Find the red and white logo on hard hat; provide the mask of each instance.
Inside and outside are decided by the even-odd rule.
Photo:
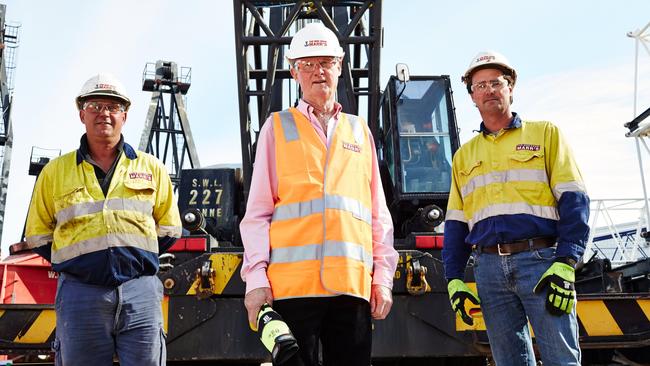
[[[478,57],[475,61],[475,63],[482,63],[480,62],[486,63],[497,60],[495,59],[497,58],[493,55],[484,55],[480,57]]]
[[[114,85],[102,83],[98,83],[97,85],[96,83],[96,89],[107,89],[114,90],[117,88]]]
[[[327,43],[328,44],[326,40],[306,40],[304,44],[304,47],[327,47]]]

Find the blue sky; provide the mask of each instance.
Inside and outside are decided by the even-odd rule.
[[[472,57],[480,50],[493,49],[505,54],[518,71],[519,79],[514,92],[514,109],[526,119],[554,121],[560,127],[573,147],[592,198],[642,197],[639,171],[633,139],[625,138],[622,124],[633,118],[634,42],[626,33],[644,27],[650,20],[650,0],[613,1],[589,0],[531,2],[527,1],[445,1],[385,0],[383,7],[384,41],[381,64],[382,89],[397,62],[408,63],[412,75],[450,75],[462,141],[468,141],[481,119],[460,82],[460,77]],[[6,245],[19,241],[34,180],[27,173],[30,147],[57,148],[65,152],[75,149],[83,129],[74,106],[74,97],[86,79],[100,71],[111,72],[123,81],[133,100],[124,131],[125,139],[138,146],[151,94],[141,91],[142,72],[147,61],[168,60],[192,68],[192,82],[187,101],[188,116],[202,165],[240,161],[233,13],[231,1],[190,0],[186,1],[120,0],[69,1],[5,0],[8,20],[21,23],[21,42],[18,53],[13,111],[14,145],[2,242],[2,256],[7,255]],[[642,48],[639,57],[639,113],[650,106],[650,57]]]

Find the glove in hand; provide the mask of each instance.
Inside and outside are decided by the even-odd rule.
[[[554,262],[544,274],[543,274],[533,290],[536,294],[540,293],[544,288],[547,288],[546,307],[547,311],[552,314],[558,316],[571,313],[574,306],[576,295],[574,284],[575,282],[575,269],[571,266],[565,263],[559,262]]]
[[[459,279],[453,279],[448,284],[448,290],[452,308],[457,315],[468,325],[473,325],[474,323],[472,317],[465,311],[465,301],[468,300],[476,305],[480,304],[480,300],[476,294],[462,281]]]

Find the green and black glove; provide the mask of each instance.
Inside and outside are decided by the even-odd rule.
[[[474,323],[472,317],[465,311],[465,301],[469,300],[476,305],[480,304],[480,300],[477,295],[473,293],[465,283],[459,279],[453,279],[448,284],[448,290],[452,308],[461,318],[466,324],[471,325]]]
[[[534,289],[534,293],[538,294],[548,285],[546,301],[546,308],[549,313],[558,316],[571,313],[574,306],[576,295],[574,284],[575,282],[575,269],[570,265],[565,263],[563,259],[557,259],[541,277]]]

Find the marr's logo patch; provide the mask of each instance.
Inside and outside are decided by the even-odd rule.
[[[541,147],[539,146],[541,145],[523,144],[518,144],[516,147],[516,151],[522,151],[520,150],[531,151],[539,151]]]
[[[359,145],[351,143],[345,142],[342,143],[343,148],[354,152],[359,153],[361,152],[361,148]]]
[[[150,173],[136,172],[133,172],[129,173],[129,178],[132,179],[143,179],[148,181],[152,181],[152,174]]]

